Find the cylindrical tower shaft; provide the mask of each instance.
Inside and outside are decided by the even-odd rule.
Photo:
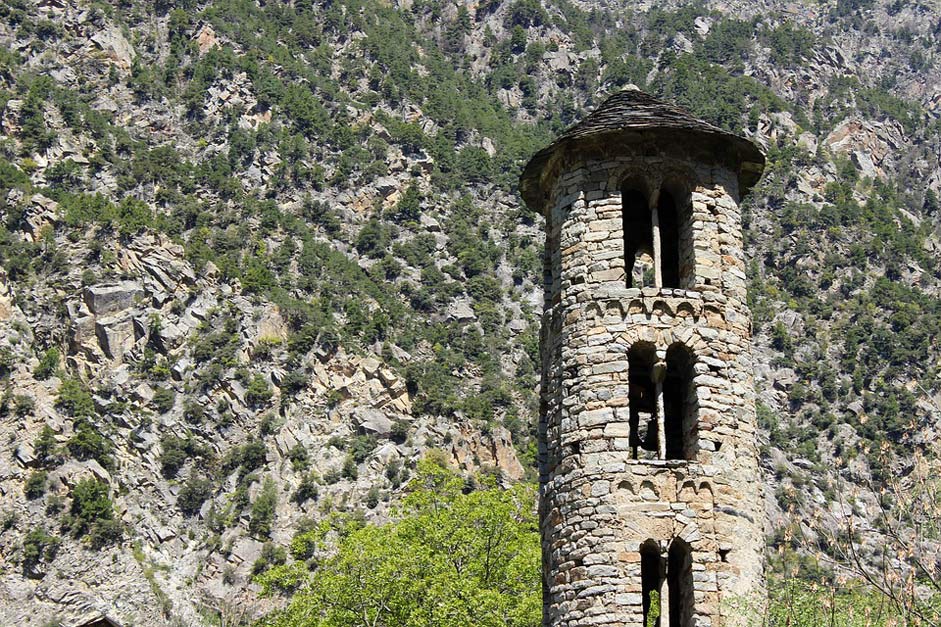
[[[736,605],[759,600],[762,590],[762,507],[755,430],[754,394],[739,199],[760,173],[764,158],[750,142],[726,133],[639,92],[621,92],[532,159],[520,182],[526,203],[546,216],[546,232],[540,435],[541,513],[546,627],[605,626],[644,626],[650,613],[659,613],[660,627],[735,625]]]

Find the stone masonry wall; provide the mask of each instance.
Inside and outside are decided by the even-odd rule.
[[[729,170],[684,161],[678,151],[649,153],[645,159],[588,155],[570,164],[559,178],[547,224],[546,303],[543,324],[543,364],[541,438],[542,512],[546,627],[643,625],[639,546],[652,538],[665,551],[674,538],[682,538],[692,549],[694,602],[691,626],[735,625],[729,602],[759,593],[762,585],[762,533],[750,341],[737,180]],[[629,444],[628,349],[638,341],[652,344],[660,361],[673,343],[681,343],[694,353],[696,452],[693,460],[633,460]],[[689,289],[626,288],[620,188],[626,179],[649,195],[668,185],[687,224],[680,237],[693,243],[680,263],[692,269],[682,284]]]

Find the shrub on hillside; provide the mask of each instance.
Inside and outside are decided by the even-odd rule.
[[[73,537],[83,539],[92,548],[100,548],[120,540],[123,534],[122,524],[114,518],[114,511],[107,484],[95,478],[87,478],[78,482],[72,490],[72,502],[68,513],[63,517],[62,524],[63,528],[69,531]]]
[[[212,494],[212,482],[208,479],[195,476],[191,476],[181,488],[177,498],[177,504],[183,514],[188,516],[192,516],[199,512],[203,504]]]
[[[60,354],[56,348],[49,348],[43,355],[32,373],[37,380],[46,380],[54,375],[59,366]]]

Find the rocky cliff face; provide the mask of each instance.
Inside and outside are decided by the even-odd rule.
[[[935,330],[941,325],[937,252],[941,145],[938,140],[938,17],[926,3],[846,1],[804,7],[779,2],[636,5],[595,2],[337,2],[165,4],[9,1],[0,6],[0,130],[0,257],[0,371],[3,391],[0,433],[0,623],[38,624],[104,613],[133,624],[198,624],[212,615],[254,616],[281,601],[259,598],[251,575],[280,560],[297,529],[338,512],[381,521],[418,458],[432,450],[466,471],[495,472],[506,482],[532,478],[538,326],[541,292],[540,229],[514,192],[523,160],[610,92],[631,83],[685,106],[715,124],[750,135],[768,149],[769,171],[747,206],[751,285],[771,534],[836,508],[835,489],[885,478],[900,453],[931,439],[938,432]]]

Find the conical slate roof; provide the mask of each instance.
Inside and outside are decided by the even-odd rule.
[[[693,116],[682,108],[666,103],[636,89],[628,89],[610,96],[588,116],[568,129],[553,143],[536,153],[525,167],[520,179],[520,193],[530,209],[541,211],[558,174],[555,168],[548,167],[554,158],[579,145],[602,140],[616,145],[617,140],[628,135],[650,134],[676,137],[696,143],[710,151],[717,161],[728,164],[739,174],[740,184],[743,193],[759,179],[764,167],[765,159],[758,147],[748,139],[725,131]]]

